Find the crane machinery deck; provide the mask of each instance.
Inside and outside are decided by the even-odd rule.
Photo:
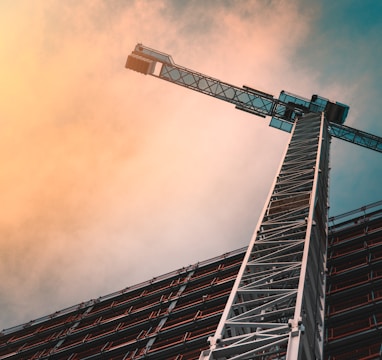
[[[251,359],[288,359],[323,359],[323,351],[327,237],[328,233],[328,194],[329,152],[332,136],[382,153],[382,138],[344,125],[349,109],[347,105],[329,100],[314,94],[310,100],[282,91],[278,99],[269,94],[246,86],[238,87],[177,65],[168,54],[137,44],[126,63],[126,68],[171,82],[233,104],[238,109],[263,117],[271,116],[270,126],[292,133],[281,164],[242,263],[215,334],[209,338],[210,348],[200,354],[200,360]]]

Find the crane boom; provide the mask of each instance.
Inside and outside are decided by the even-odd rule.
[[[306,113],[315,112],[325,112],[329,125],[329,131],[332,136],[382,153],[382,138],[378,136],[343,125],[349,109],[347,105],[330,101],[318,95],[313,95],[311,100],[282,91],[278,99],[274,98],[273,95],[257,90],[247,86],[239,87],[178,65],[174,62],[171,56],[138,43],[134,50],[128,57],[126,64],[126,68],[137,71],[144,74],[148,74],[224,101],[234,104],[237,109],[262,117],[271,116],[271,126],[290,133],[297,116]],[[161,64],[160,69],[156,69],[157,63]]]

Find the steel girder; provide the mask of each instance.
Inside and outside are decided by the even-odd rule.
[[[218,327],[214,336],[210,338],[210,349],[201,354],[200,360],[251,359],[322,359],[323,349],[323,335],[327,226],[329,153],[330,137],[324,114],[307,114],[297,120],[281,166],[274,182],[274,187],[264,208]]]

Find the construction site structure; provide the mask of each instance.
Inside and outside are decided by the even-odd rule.
[[[214,258],[171,272],[111,294],[73,306],[35,320],[1,331],[0,336],[0,359],[15,360],[80,360],[100,359],[117,360],[193,360],[198,358],[201,352],[209,349],[207,338],[215,332],[245,255],[245,247]],[[376,360],[382,358],[382,201],[329,219],[324,345],[324,360]],[[278,354],[274,354],[273,359],[277,359]]]
[[[256,358],[323,359],[324,306],[327,235],[328,181],[328,161],[330,140],[324,115],[312,113],[296,119],[289,145],[270,196],[250,244],[215,335],[210,340],[211,348],[202,354],[201,359],[227,359],[231,358],[252,359]]]
[[[126,68],[150,75],[233,104],[239,109],[262,117],[271,116],[271,126],[291,133],[291,137],[270,194],[266,202],[216,331],[209,339],[210,347],[200,355],[200,360],[253,359],[323,359],[324,320],[328,215],[329,150],[332,136],[378,151],[382,153],[382,138],[343,125],[349,110],[349,106],[315,95],[309,100],[282,91],[277,100],[271,95],[246,86],[238,87],[175,64],[171,56],[138,43],[126,62]]]
[[[366,360],[382,359],[382,215],[379,202],[329,219],[329,232],[327,269],[326,302],[325,344],[326,359],[331,360],[361,359]]]
[[[381,336],[371,344],[367,334],[380,334],[380,271],[377,265],[381,258],[381,209],[368,215],[371,220],[364,221],[368,230],[362,234],[362,251],[358,242],[348,239],[343,226],[328,228],[328,196],[329,152],[332,136],[382,153],[382,138],[343,125],[349,109],[346,105],[315,95],[309,100],[282,91],[277,100],[273,96],[246,86],[240,88],[176,65],[170,56],[138,44],[127,60],[127,68],[151,75],[234,104],[238,109],[257,115],[271,117],[271,126],[291,133],[291,137],[248,249],[226,255],[220,259],[189,267],[139,286],[65,310],[50,318],[44,318],[16,328],[4,330],[0,339],[0,359],[16,358],[23,359],[140,359],[261,360],[279,359],[298,360],[345,359],[342,353],[356,350],[353,340],[357,337],[357,353],[364,359],[374,359]],[[351,268],[361,271],[356,296],[359,306],[352,308],[348,301],[349,281],[355,274]],[[338,227],[345,232],[334,241],[328,242]],[[325,339],[331,339],[327,343],[325,356],[324,347]],[[351,321],[352,326],[346,327],[345,321]],[[369,229],[376,230],[371,238]],[[342,330],[338,330],[337,324],[342,324]],[[366,292],[358,298],[360,291]],[[327,282],[330,287],[326,294]]]

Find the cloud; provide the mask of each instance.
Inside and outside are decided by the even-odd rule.
[[[104,2],[19,1],[2,3],[0,13],[3,57],[0,78],[5,79],[0,90],[2,130],[0,134],[0,190],[2,201],[0,212],[0,251],[1,305],[0,326],[8,327],[72,304],[113,291],[136,282],[244,245],[248,242],[276,169],[288,136],[268,128],[265,121],[237,111],[230,105],[124,69],[125,58],[138,41],[172,54],[177,63],[235,83],[242,82],[264,90],[276,91],[293,78],[284,73],[289,66],[288,58],[307,33],[312,12],[295,2],[284,1],[265,3],[256,1],[218,2],[196,2],[152,1]]]

